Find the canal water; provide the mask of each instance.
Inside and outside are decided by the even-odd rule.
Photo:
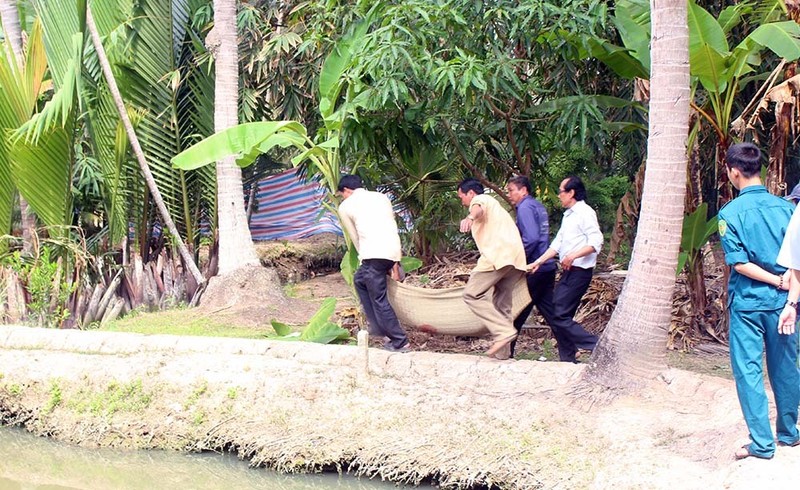
[[[234,456],[209,453],[191,454],[163,451],[123,451],[104,448],[94,449],[82,448],[35,436],[21,429],[0,427],[0,490],[180,490],[262,489],[279,490],[384,490],[402,488],[391,483],[378,480],[358,479],[351,476],[334,474],[304,475],[285,475],[259,468],[249,468],[247,464]],[[416,488],[436,488],[425,486]]]

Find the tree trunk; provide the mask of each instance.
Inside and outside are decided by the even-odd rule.
[[[217,185],[219,244],[219,273],[225,274],[242,267],[252,265],[260,265],[250,233],[245,209],[241,170],[235,163],[235,158],[230,157],[216,163]],[[236,20],[236,0],[214,0],[214,31],[219,44],[215,54],[215,131],[218,132],[236,125],[238,121],[238,50]]]
[[[652,37],[651,50],[651,90],[648,149],[641,213],[629,272],[616,309],[592,357],[584,379],[607,388],[624,390],[634,388],[643,381],[654,379],[665,366],[665,346],[671,317],[672,301],[683,218],[687,160],[687,146],[689,115],[689,73],[687,4],[686,0],[651,0]]]
[[[0,0],[0,16],[5,37],[9,42],[17,62],[20,67],[23,63],[24,57],[22,41],[22,35],[17,6],[17,0]]]
[[[98,31],[92,15],[91,10],[87,4],[86,22],[106,81],[113,98],[133,151],[139,164],[148,188],[165,224],[177,246],[186,266],[199,285],[204,284],[205,280],[194,261],[166,207],[161,194],[156,185],[155,181],[130,120],[107,57]]]
[[[2,23],[4,34],[10,44],[18,65],[21,69],[24,64],[24,56],[22,40],[22,32],[19,20],[19,14],[16,0],[0,0],[0,20]],[[19,194],[19,204],[21,216],[21,223],[23,243],[23,253],[28,254],[33,253],[33,232],[35,228],[35,215],[24,198]],[[11,230],[5,230],[6,233]]]

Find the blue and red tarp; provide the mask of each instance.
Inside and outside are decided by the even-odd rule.
[[[258,241],[284,239],[288,240],[308,237],[320,233],[335,233],[342,236],[342,230],[335,215],[321,206],[326,193],[318,181],[302,176],[297,169],[290,169],[259,181],[256,196],[257,207],[252,214],[250,224],[252,239]]]

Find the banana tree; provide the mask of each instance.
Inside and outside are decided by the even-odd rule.
[[[717,203],[719,207],[733,196],[724,168],[724,155],[729,145],[733,143],[730,132],[733,119],[734,103],[743,87],[751,81],[747,76],[756,73],[755,69],[763,64],[761,55],[766,49],[786,61],[794,61],[800,58],[800,25],[792,21],[773,22],[760,25],[733,48],[729,48],[727,36],[732,28],[740,23],[740,17],[736,15],[736,7],[729,7],[717,19],[698,5],[691,4],[689,12],[689,22],[692,33],[690,48],[690,63],[692,75],[698,80],[707,94],[708,104],[702,107],[694,103],[693,107],[711,127],[717,135],[716,172],[719,192]]]
[[[773,16],[762,17],[765,21],[751,32],[731,50],[728,42],[734,33],[733,29],[742,25],[748,6],[744,4],[733,5],[722,10],[716,18],[694,2],[690,2],[688,13],[690,40],[690,73],[692,77],[692,107],[695,112],[689,134],[689,148],[694,148],[702,125],[707,124],[716,136],[715,156],[711,174],[717,193],[715,207],[719,207],[731,198],[731,189],[726,176],[723,158],[727,148],[732,142],[731,131],[734,111],[742,89],[760,73],[756,70],[763,65],[761,54],[769,51],[787,60],[796,60],[800,54],[800,26],[792,22],[775,22]],[[616,4],[613,20],[624,46],[617,46],[605,40],[593,38],[580,40],[573,39],[576,45],[585,47],[584,55],[598,58],[622,77],[635,80],[636,87],[647,87],[650,69],[649,47],[650,43],[650,6],[647,0],[622,0]],[[705,305],[702,260],[693,260],[688,265],[688,283],[695,311],[702,311]],[[702,176],[693,173],[689,175],[686,209],[687,217],[692,216],[699,203],[692,196],[701,196],[699,186]],[[697,154],[693,150],[691,162],[696,162]]]
[[[800,59],[800,25],[792,21],[774,21],[774,16],[770,16],[731,49],[730,42],[736,28],[742,25],[747,5],[739,4],[727,7],[716,17],[694,2],[689,3],[690,54],[690,72],[692,76],[693,108],[700,117],[696,122],[708,124],[716,136],[714,176],[718,190],[717,207],[731,199],[731,189],[724,170],[724,154],[732,142],[731,126],[737,101],[742,89],[759,75],[758,69],[763,65],[762,53],[768,51],[787,61]],[[619,75],[628,78],[649,77],[649,2],[642,0],[624,0],[617,3],[613,19],[624,45],[616,46],[603,39],[582,39],[582,44],[588,47],[586,52],[604,62]],[[693,128],[691,136],[697,135]]]
[[[365,21],[358,24],[337,42],[331,54],[326,58],[319,76],[319,111],[324,124],[315,140],[311,138],[302,124],[294,121],[274,121],[239,124],[209,137],[177,155],[172,160],[173,166],[184,171],[202,168],[215,161],[234,155],[238,166],[245,167],[253,163],[260,154],[269,152],[274,148],[293,148],[300,153],[291,160],[294,166],[307,165],[313,174],[319,177],[327,192],[327,198],[323,205],[335,214],[336,193],[341,171],[340,166],[340,146],[339,135],[346,120],[354,115],[363,100],[358,84],[349,83],[345,74],[352,62],[354,54],[370,23]],[[341,269],[346,281],[350,284],[358,262],[357,255],[350,239],[346,237],[348,250],[342,262]]]

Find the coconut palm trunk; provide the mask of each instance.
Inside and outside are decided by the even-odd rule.
[[[6,39],[10,44],[18,65],[22,67],[24,60],[24,56],[22,40],[22,32],[19,20],[19,15],[16,0],[0,0],[0,19]],[[33,252],[33,231],[35,228],[36,219],[35,215],[24,198],[19,194],[19,202],[21,217],[21,221],[23,244],[23,252],[28,254]]]
[[[241,169],[235,164],[235,157],[229,157],[216,163],[218,214],[219,251],[219,273],[223,275],[244,266],[260,264],[252,239],[248,224],[244,200]],[[215,131],[218,132],[238,124],[238,48],[236,22],[236,0],[214,0],[214,29],[218,46],[215,53]]]
[[[608,388],[631,389],[646,380],[654,379],[665,366],[665,346],[671,318],[672,301],[683,218],[687,160],[687,146],[690,104],[687,5],[685,0],[651,0],[652,37],[651,50],[651,71],[648,152],[640,217],[629,272],[616,308],[592,357],[584,379]]]
[[[148,188],[159,213],[177,246],[180,254],[184,262],[197,283],[201,285],[205,283],[205,279],[195,263],[178,230],[170,215],[147,162],[136,134],[130,120],[106,54],[97,28],[90,9],[87,4],[87,13],[86,22],[105,78],[134,153],[138,162]]]

